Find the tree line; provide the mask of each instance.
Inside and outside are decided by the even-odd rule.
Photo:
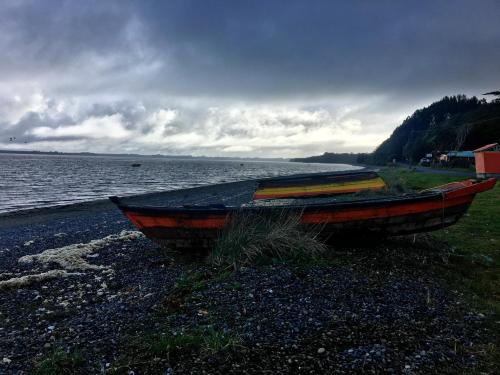
[[[344,154],[326,153],[322,155],[308,158],[292,159],[296,161],[342,163],[351,163],[383,165],[392,161],[415,163],[429,153],[456,150],[472,150],[493,142],[500,142],[500,99],[496,99],[490,102],[476,97],[468,97],[464,95],[456,95],[452,96],[446,96],[426,107],[417,110],[403,121],[393,132],[390,137],[380,144],[373,153],[353,154]],[[492,92],[496,96],[500,96],[500,92]]]

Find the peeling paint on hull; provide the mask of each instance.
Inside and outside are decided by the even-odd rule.
[[[262,214],[284,210],[292,214],[299,215],[302,225],[320,225],[325,236],[338,234],[357,235],[368,234],[397,235],[436,230],[453,224],[465,213],[477,193],[491,189],[497,180],[491,179],[484,181],[469,180],[449,184],[419,193],[404,196],[387,198],[375,198],[342,202],[334,202],[327,200],[322,203],[294,205],[280,205],[278,199],[276,205],[241,207],[140,207],[121,204],[118,198],[112,199],[135,226],[148,237],[160,243],[182,248],[210,246],[230,219],[231,215],[241,211]]]

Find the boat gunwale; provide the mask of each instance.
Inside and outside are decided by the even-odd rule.
[[[378,176],[377,170],[373,169],[356,169],[352,170],[330,171],[324,172],[300,173],[282,176],[266,177],[254,179],[258,183],[262,182],[283,181],[291,180],[291,181],[309,178],[317,177],[321,177],[336,176],[334,177],[343,176],[363,174],[374,174]]]
[[[295,187],[308,186],[312,180],[316,180],[315,183],[319,184],[332,183],[336,183],[337,181],[332,180],[333,178],[340,179],[338,182],[344,182],[345,179],[348,182],[353,182],[367,180],[372,180],[380,177],[376,171],[369,170],[361,170],[363,171],[347,172],[326,172],[309,174],[286,176],[272,178],[268,178],[256,180],[258,184],[258,189],[263,189],[278,188],[283,186],[283,184],[290,183]]]
[[[391,206],[401,204],[408,204],[436,200],[446,200],[448,194],[458,192],[463,189],[465,195],[474,195],[482,189],[473,190],[477,187],[487,184],[495,184],[496,180],[492,178],[485,180],[478,180],[470,179],[462,181],[463,185],[449,189],[445,189],[449,184],[405,195],[386,197],[374,197],[358,200],[335,202],[321,202],[298,204],[289,204],[262,206],[226,206],[222,207],[219,205],[209,206],[191,206],[187,207],[183,206],[142,206],[130,205],[123,203],[119,197],[114,196],[108,198],[114,203],[123,211],[127,211],[141,214],[158,215],[169,213],[176,214],[180,213],[193,214],[225,214],[241,210],[248,211],[259,212],[275,210],[306,211],[326,211],[334,209],[344,209],[370,207],[377,207],[387,205]]]
[[[393,198],[372,198],[359,200],[336,202],[321,202],[306,204],[286,204],[262,206],[231,206],[219,207],[201,206],[197,207],[193,206],[186,207],[182,206],[142,206],[130,205],[120,202],[113,201],[120,209],[140,213],[150,213],[183,212],[196,213],[211,212],[216,213],[231,212],[241,210],[250,211],[285,210],[296,210],[323,209],[327,210],[333,208],[356,208],[366,206],[371,206],[390,205],[404,203],[411,203],[442,198],[442,192],[427,192],[421,195],[415,194],[404,196],[400,196]]]

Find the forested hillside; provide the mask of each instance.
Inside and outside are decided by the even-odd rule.
[[[362,163],[368,163],[383,164],[394,159],[401,161],[417,161],[427,153],[434,151],[463,150],[472,150],[485,144],[500,141],[500,100],[489,102],[474,97],[468,98],[464,95],[445,97],[427,107],[416,111],[394,130],[391,136],[380,145],[376,149],[372,154],[361,154],[357,160]]]
[[[473,150],[487,144],[500,141],[500,98],[490,102],[473,97],[468,98],[464,95],[457,95],[443,98],[427,107],[417,110],[403,121],[394,131],[390,137],[377,147],[373,153],[353,154],[338,154],[326,152],[322,155],[303,158],[291,159],[291,161],[321,163],[377,164],[382,165],[393,160],[416,162],[427,153],[436,151],[467,150]],[[495,96],[500,96],[500,92],[493,92]]]
[[[352,164],[356,164],[359,154],[353,153],[332,153],[326,152],[322,155],[302,158],[296,158],[289,160],[295,162],[320,163],[329,163]]]

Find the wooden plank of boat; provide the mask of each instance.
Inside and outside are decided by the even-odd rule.
[[[354,233],[358,235],[365,233],[392,235],[408,234],[439,229],[454,224],[466,211],[476,194],[493,188],[497,180],[490,179],[483,181],[467,180],[441,186],[418,193],[394,197],[373,198],[339,202],[329,198],[319,199],[310,204],[280,204],[278,199],[276,204],[257,206],[229,207],[221,205],[212,206],[170,207],[127,206],[117,197],[110,198],[123,212],[135,226],[151,239],[171,247],[181,248],[206,247],[211,245],[234,214],[240,212],[263,214],[285,210],[288,214],[300,215],[300,220],[303,225],[321,226],[324,236]]]
[[[351,171],[347,172],[340,172],[326,173],[302,176],[283,177],[272,179],[260,180],[254,195],[254,200],[265,199],[292,198],[310,197],[315,196],[342,194],[357,192],[363,190],[380,190],[386,187],[385,182],[373,171]]]

